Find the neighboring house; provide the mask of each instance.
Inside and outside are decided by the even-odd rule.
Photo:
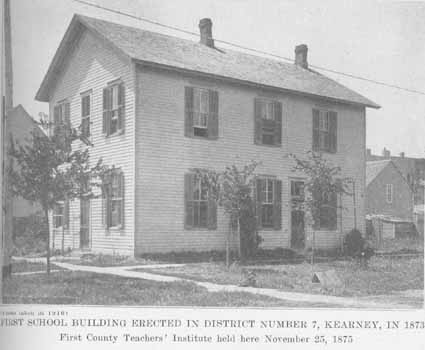
[[[370,149],[367,149],[366,159],[367,161],[390,160],[394,163],[401,172],[411,187],[414,192],[414,202],[415,206],[419,206],[418,209],[424,204],[424,194],[421,185],[421,181],[425,181],[425,158],[419,158],[407,157],[403,151],[397,156],[391,155],[390,150],[384,148],[381,155],[376,155],[372,154]]]
[[[264,248],[310,245],[311,231],[308,225],[304,228],[304,216],[291,210],[291,201],[301,199],[302,175],[293,172],[292,153],[302,157],[312,149],[322,152],[336,165],[341,166],[343,175],[355,179],[357,194],[357,218],[364,217],[365,163],[365,107],[380,108],[375,103],[307,67],[307,45],[297,46],[294,65],[217,47],[212,39],[211,20],[200,20],[200,43],[77,15],[72,20],[37,94],[37,100],[49,103],[51,120],[69,122],[75,126],[85,124],[94,147],[90,150],[92,159],[103,158],[106,164],[114,165],[117,170],[106,184],[102,197],[86,201],[73,201],[55,211],[54,232],[63,232],[65,247],[90,249],[94,251],[134,255],[157,252],[221,250],[225,248],[225,235],[229,227],[227,216],[215,205],[194,175],[194,168],[222,170],[228,165],[242,166],[253,160],[260,161],[256,185],[257,217]],[[343,233],[353,228],[353,200],[347,196],[342,204],[346,207],[341,221],[336,209],[328,211],[315,237],[316,247],[326,249],[339,247]],[[364,220],[358,220],[357,226],[364,231]]]
[[[22,105],[18,105],[9,113],[9,117],[7,119],[8,125],[8,129],[14,141],[22,145],[30,145],[32,137],[32,131],[42,134],[43,132],[32,117],[27,112]],[[20,197],[13,197],[13,216],[16,218],[20,218],[30,216],[30,215],[39,213],[41,209],[37,203],[32,203]]]
[[[413,219],[413,192],[407,180],[392,160],[382,160],[380,161],[368,161],[366,167],[366,215],[382,215],[389,216],[410,221]]]

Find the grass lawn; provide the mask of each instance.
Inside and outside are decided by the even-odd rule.
[[[51,274],[49,279],[46,274],[16,276],[6,281],[4,288],[4,303],[25,304],[25,303],[103,305],[129,305],[152,306],[191,306],[250,307],[302,307],[306,308],[319,307],[335,307],[328,304],[299,303],[281,300],[264,296],[260,296],[248,293],[230,292],[209,292],[204,288],[188,282],[157,282],[145,280],[124,278],[114,276],[81,272],[59,271]]]
[[[211,263],[189,264],[184,266],[150,269],[140,269],[139,271],[150,271],[160,274],[176,276],[201,281],[208,281],[220,284],[233,284],[238,285],[246,279],[246,271],[255,270],[257,287],[268,288],[273,288],[286,291],[329,294],[341,296],[363,296],[383,294],[388,294],[394,291],[401,291],[411,289],[424,289],[424,271],[423,258],[396,259],[373,257],[367,269],[360,268],[355,261],[334,261],[330,263],[316,263],[314,270],[319,271],[334,269],[342,282],[343,287],[329,291],[322,290],[320,284],[312,283],[312,266],[306,263],[289,265],[254,266],[248,267],[232,266],[228,270],[223,263]]]

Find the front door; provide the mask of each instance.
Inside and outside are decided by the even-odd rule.
[[[82,249],[86,249],[90,248],[90,200],[88,199],[81,199],[80,202],[80,248]]]
[[[301,207],[304,200],[304,185],[303,181],[296,180],[292,180],[291,183],[291,248],[298,249],[303,249],[305,246],[305,237],[304,216],[304,212]]]

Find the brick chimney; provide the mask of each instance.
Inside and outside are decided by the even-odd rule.
[[[199,21],[200,37],[200,43],[209,47],[213,48],[214,46],[214,41],[212,35],[212,22],[210,18],[204,18]]]
[[[405,156],[405,152],[402,152],[398,155],[402,158],[406,157]]]
[[[390,150],[388,150],[384,147],[384,148],[382,152],[382,156],[388,159],[392,156],[391,155]]]
[[[295,48],[295,65],[299,66],[303,68],[308,68],[307,56],[308,48],[306,44],[300,44],[302,45],[297,45]]]

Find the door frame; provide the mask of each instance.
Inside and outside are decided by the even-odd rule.
[[[289,207],[288,214],[288,220],[289,226],[288,224],[289,237],[289,241],[288,241],[290,249],[294,249],[292,247],[292,196],[291,192],[292,182],[295,181],[300,181],[304,183],[305,183],[305,177],[299,177],[293,176],[295,177],[289,177],[288,180],[288,209]],[[304,231],[305,239],[307,238],[306,231],[305,214],[305,210],[304,213]]]

